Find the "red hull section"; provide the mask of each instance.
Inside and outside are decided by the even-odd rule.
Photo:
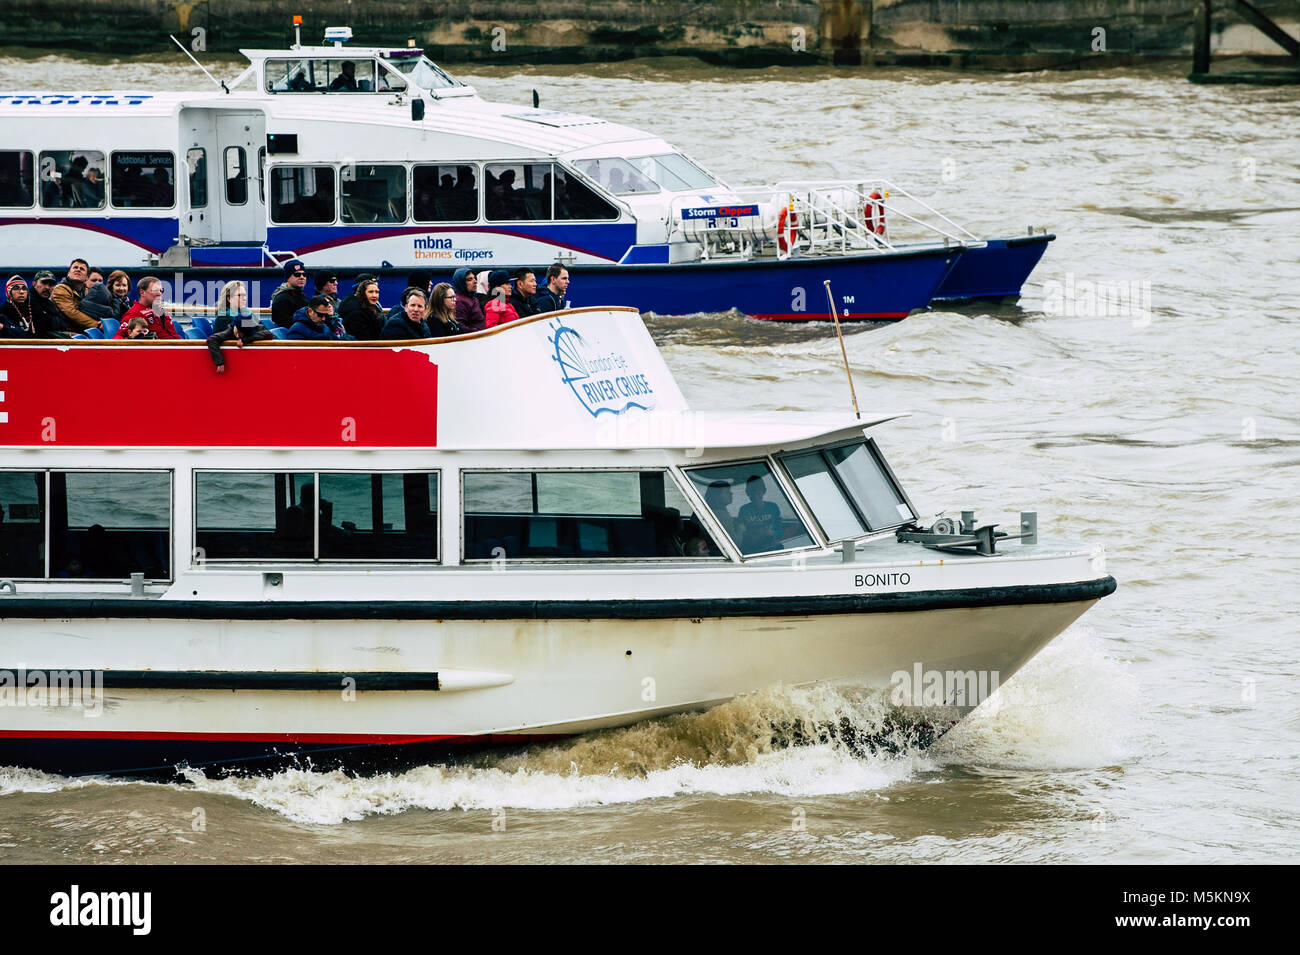
[[[149,345],[126,343],[8,346],[0,349],[0,447],[254,447],[297,448],[434,447],[437,443],[437,368],[426,353],[410,349],[331,347],[274,343],[224,349],[227,371],[218,375],[205,346],[181,344]]]

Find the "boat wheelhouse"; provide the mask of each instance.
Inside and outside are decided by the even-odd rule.
[[[661,137],[589,116],[487,101],[415,50],[298,46],[285,50],[245,50],[250,65],[237,79],[212,92],[21,92],[0,94],[0,120],[10,132],[0,150],[0,228],[6,269],[64,268],[73,254],[138,275],[163,272],[172,299],[234,279],[256,282],[254,305],[265,305],[278,282],[278,264],[296,257],[315,267],[378,274],[389,302],[415,268],[443,277],[458,268],[541,268],[558,261],[581,273],[569,296],[577,306],[619,301],[660,315],[737,310],[756,317],[791,319],[826,317],[821,283],[831,279],[841,318],[895,319],[938,299],[1015,296],[1053,237],[1044,234],[980,239],[892,183],[879,180],[784,182],[762,187],[731,187]]]
[[[634,309],[592,308],[538,316],[458,339],[401,343],[262,342],[232,353],[218,376],[201,341],[0,343],[0,506],[0,747],[0,763],[67,773],[171,773],[176,765],[271,768],[291,759],[362,765],[427,757],[453,746],[536,741],[701,708],[774,684],[849,683],[888,693],[899,672],[982,673],[996,687],[1115,585],[1092,549],[1038,537],[1032,516],[1011,536],[966,519],[917,528],[919,514],[874,437],[893,414],[728,412],[690,407]],[[148,380],[160,400],[138,416],[84,401],[82,394],[115,392],[122,380]],[[949,687],[916,711],[942,728],[980,702],[974,690]]]

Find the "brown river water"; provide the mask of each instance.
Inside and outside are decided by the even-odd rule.
[[[1044,533],[1104,543],[1119,587],[999,690],[997,707],[980,709],[927,752],[865,757],[839,744],[786,746],[773,728],[794,719],[868,721],[852,690],[774,688],[714,709],[565,742],[368,778],[298,771],[249,780],[194,777],[185,785],[65,778],[0,768],[0,860],[11,862],[1203,862],[1300,862],[1300,584],[1300,507],[1300,148],[1300,88],[1195,87],[1179,68],[1016,75],[771,69],[740,72],[660,59],[606,66],[471,70],[461,74],[488,97],[528,104],[536,87],[544,107],[590,113],[662,134],[730,182],[879,175],[903,185],[975,231],[1005,235],[1043,226],[1058,234],[1017,305],[970,305],[847,330],[847,351],[864,408],[912,411],[875,434],[923,512],[972,508],[999,518],[1036,508]],[[688,397],[699,406],[805,410],[849,405],[838,345],[826,325],[779,326],[721,314],[649,321]],[[7,57],[0,50],[0,89],[203,88],[203,75],[170,57],[161,61]],[[1125,311],[1083,292],[1090,282],[1138,289],[1140,308]],[[234,61],[215,61],[219,75],[234,75]]]

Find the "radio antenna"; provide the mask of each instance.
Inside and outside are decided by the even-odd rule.
[[[848,380],[854,412],[857,419],[861,418],[852,377],[839,318],[832,293],[830,280],[825,280],[824,285],[828,298],[828,303],[841,349],[845,369]]]
[[[225,93],[229,94],[230,92],[224,81],[219,80],[212,75],[192,54],[174,35],[169,35],[173,41],[191,60],[211,81],[222,89]]]

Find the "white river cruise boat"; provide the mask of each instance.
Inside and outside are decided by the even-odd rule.
[[[290,760],[361,765],[427,758],[457,746],[536,741],[707,707],[752,690],[827,681],[889,691],[899,673],[977,673],[1002,682],[1115,585],[1090,548],[1038,538],[1032,514],[1009,536],[966,516],[926,527],[874,438],[893,414],[730,412],[690,407],[634,308],[587,308],[541,315],[456,339],[376,343],[262,342],[227,352],[227,372],[217,375],[202,341],[0,343],[0,763],[67,773],[171,773],[176,766],[271,768]],[[959,717],[979,702],[970,683],[902,703]],[[122,382],[147,382],[148,400],[103,403],[86,396],[122,393]]]
[[[568,300],[576,307],[618,302],[663,315],[726,312],[786,321],[828,317],[822,281],[831,279],[840,318],[896,320],[937,300],[1015,297],[1054,236],[1042,233],[998,238],[976,236],[892,182],[870,178],[731,186],[657,134],[558,109],[487,101],[416,50],[342,46],[343,27],[338,44],[243,51],[250,64],[237,79],[206,91],[19,91],[0,94],[0,267],[8,273],[49,269],[60,275],[75,254],[102,268],[164,277],[169,299],[211,305],[222,282],[250,282],[253,306],[268,305],[285,260],[302,258],[311,269],[379,275],[384,303],[392,302],[416,268],[449,280],[456,269],[545,268],[556,261],[574,269]]]

